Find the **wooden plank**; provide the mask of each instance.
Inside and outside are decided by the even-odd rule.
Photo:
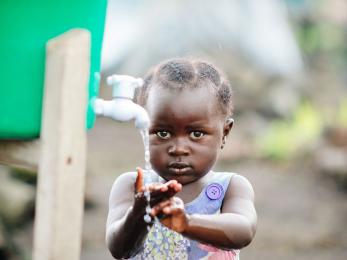
[[[36,208],[34,232],[33,260],[78,260],[80,255],[84,196],[86,153],[86,114],[90,59],[90,34],[87,30],[77,29],[69,31],[47,43],[46,50],[45,87],[41,133],[41,153],[36,203]]]
[[[37,173],[38,165],[38,161],[40,150],[40,142],[38,139],[31,141],[14,141],[0,140],[0,163],[3,164],[8,165],[12,167],[29,170]]]

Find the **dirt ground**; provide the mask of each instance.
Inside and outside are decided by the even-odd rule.
[[[224,160],[217,165],[217,169],[237,172],[247,177],[253,185],[256,193],[256,206],[259,217],[257,235],[251,244],[241,251],[241,257],[248,260],[255,259],[313,259],[317,260],[330,259],[347,259],[347,193],[338,190],[333,180],[326,178],[315,172],[307,165],[277,165],[266,162],[260,162],[256,160],[245,160],[241,162],[234,162],[223,155]],[[116,124],[106,119],[98,119],[96,127],[89,132],[88,172],[87,185],[87,199],[94,205],[86,211],[84,223],[82,256],[82,260],[103,260],[112,259],[104,244],[105,224],[107,212],[108,195],[112,184],[117,175],[122,172],[132,170],[138,165],[143,165],[143,150],[141,137],[131,124]]]

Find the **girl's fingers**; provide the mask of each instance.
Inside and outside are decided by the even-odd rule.
[[[158,191],[162,192],[166,192],[170,190],[174,191],[175,192],[169,195],[173,197],[173,194],[178,192],[182,190],[182,185],[175,180],[171,180],[163,184],[156,183],[148,185],[148,190],[151,192]],[[144,175],[143,170],[139,167],[137,167],[137,175],[135,183],[135,191],[136,193],[143,192],[144,190]]]
[[[182,185],[179,183],[177,183],[174,187],[175,191],[178,192],[182,190]]]
[[[171,200],[166,200],[164,201],[159,203],[152,208],[151,214],[152,216],[156,216],[162,212],[162,209],[170,205],[171,204]]]
[[[166,183],[166,184],[171,188],[175,190],[175,192],[177,192],[181,191],[182,187],[182,185],[175,180],[172,180]]]
[[[173,205],[166,207],[163,209],[163,213],[167,215],[178,215],[183,213],[182,209],[181,207],[177,207]]]
[[[153,200],[153,203],[156,204],[163,200],[167,199],[174,196],[174,195],[180,190],[172,187],[167,183],[164,184],[154,184],[148,185],[148,189],[151,193],[151,200]]]
[[[184,209],[184,204],[183,200],[177,197],[173,197],[173,199],[174,203],[177,208]]]
[[[178,192],[181,190],[182,186],[183,185],[179,184],[176,180],[169,181],[163,184],[164,183],[153,183],[146,185],[146,188],[144,185],[144,174],[141,168],[139,166],[137,169],[137,176],[135,184],[135,190],[139,197],[144,197],[144,193],[147,189],[150,193],[150,202],[151,206],[155,205],[172,197]]]
[[[143,191],[144,182],[144,178],[142,169],[139,167],[137,167],[137,175],[135,185],[135,189],[136,193],[138,193]]]
[[[159,191],[160,192],[155,192],[151,193],[151,197],[150,204],[152,207],[159,204],[160,203],[169,199],[172,196],[168,196],[170,195],[166,193],[168,192],[163,193]]]
[[[172,208],[171,204],[170,206],[167,206],[162,209],[163,213],[167,215],[171,214]]]
[[[147,187],[150,192],[159,191],[160,191],[164,192],[168,190],[168,189],[167,185],[159,183],[151,183],[153,184],[149,184]]]
[[[153,183],[149,184],[146,186],[149,191],[151,192],[155,192],[160,191],[157,193],[163,192],[167,192],[165,191],[171,190],[177,192],[181,190],[182,189],[182,185],[177,182],[176,180],[173,180],[163,184],[161,183]],[[142,170],[140,168],[142,175],[143,176]],[[142,178],[143,180],[143,177]]]
[[[165,201],[159,203],[153,207],[152,212],[153,216],[155,216],[160,213],[162,212],[163,213],[166,215],[173,215],[182,213],[182,212],[184,209],[184,204],[182,200],[177,197],[173,197]]]

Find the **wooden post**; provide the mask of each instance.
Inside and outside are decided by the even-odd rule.
[[[46,51],[45,87],[40,143],[41,147],[41,153],[39,161],[34,234],[33,260],[77,260],[80,256],[84,198],[86,155],[86,114],[90,59],[90,32],[80,29],[76,29],[67,32],[60,36],[47,42]]]

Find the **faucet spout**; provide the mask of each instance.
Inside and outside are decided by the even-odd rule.
[[[94,110],[96,114],[102,116],[109,117],[117,121],[123,122],[133,120],[135,121],[135,126],[140,129],[145,129],[149,127],[149,118],[147,112],[144,108],[139,105],[135,104],[132,100],[125,98],[116,98],[112,100],[108,100],[96,99],[94,102]]]
[[[95,114],[111,118],[117,121],[121,121],[121,122],[133,120],[135,121],[135,126],[140,129],[144,129],[148,128],[150,123],[149,118],[147,112],[144,108],[137,104],[132,101],[134,94],[135,88],[143,86],[143,80],[140,78],[134,78],[130,76],[126,75],[113,75],[107,78],[107,83],[113,87],[113,100],[108,100],[96,99],[93,104]]]

